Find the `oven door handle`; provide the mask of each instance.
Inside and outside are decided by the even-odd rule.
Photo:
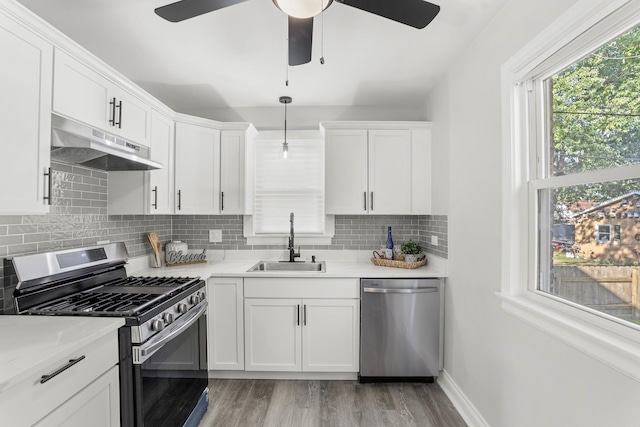
[[[154,336],[145,343],[138,347],[134,347],[134,364],[141,364],[162,348],[167,343],[181,334],[186,329],[192,325],[201,317],[205,314],[208,305],[208,301],[204,300],[190,310],[184,315],[178,318],[178,320],[167,327],[160,333]]]

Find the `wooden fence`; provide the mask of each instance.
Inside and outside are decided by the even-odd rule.
[[[554,280],[550,290],[551,293],[560,297],[617,317],[627,317],[635,319],[640,319],[640,301],[639,296],[640,268],[623,266],[554,266]]]

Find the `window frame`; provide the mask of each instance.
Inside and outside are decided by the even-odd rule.
[[[256,233],[254,229],[254,214],[253,216],[254,203],[253,198],[255,190],[255,173],[256,149],[255,145],[261,141],[284,141],[284,131],[260,131],[257,136],[248,143],[247,158],[247,164],[249,168],[247,175],[250,183],[249,190],[247,193],[248,207],[247,212],[251,212],[251,214],[245,214],[243,220],[243,235],[247,240],[247,245],[272,246],[279,246],[288,244],[289,233],[276,233],[272,234],[260,233]],[[335,216],[324,214],[324,233],[311,233],[311,234],[296,232],[295,237],[296,246],[300,245],[313,246],[326,246],[331,245],[335,232]],[[291,142],[297,140],[324,140],[322,134],[316,130],[291,130],[287,132],[287,140]]]
[[[596,243],[607,244],[611,244],[612,240],[613,242],[612,235],[612,225],[610,224],[597,224],[596,227],[596,234],[595,239]],[[600,227],[608,227],[608,232],[600,231]],[[601,234],[607,234],[609,238],[605,239],[601,239]]]
[[[503,310],[584,353],[635,379],[640,381],[640,327],[539,290],[538,259],[539,234],[537,222],[542,203],[539,197],[540,190],[603,181],[623,179],[632,176],[640,177],[640,166],[632,165],[613,169],[552,177],[546,177],[543,142],[548,129],[543,113],[545,80],[609,40],[640,24],[640,0],[580,0],[504,64],[501,70],[503,133],[502,266],[501,290],[498,294]]]

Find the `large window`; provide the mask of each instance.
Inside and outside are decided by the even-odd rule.
[[[640,163],[640,37],[640,27],[635,27],[592,50],[585,56],[549,76],[532,79],[532,87],[538,81],[539,97],[542,101],[540,111],[533,109],[530,119],[540,131],[536,144],[544,165],[536,171],[539,203],[539,224],[538,255],[539,279],[537,289],[628,322],[640,324],[639,283],[637,279],[640,272],[640,242],[633,237],[640,234],[640,193],[639,168],[623,168]],[[574,225],[574,234],[558,248],[559,239],[552,233],[561,224]],[[564,185],[553,178],[561,176],[566,177],[579,185]],[[622,173],[626,179],[612,181],[608,178],[610,173]]]
[[[324,140],[319,139],[288,139],[288,157],[283,156],[283,139],[257,141],[255,147],[255,179],[253,229],[255,235],[267,235],[288,234],[290,229],[290,213],[294,213],[295,229],[296,234],[321,235],[325,230],[324,195]]]
[[[504,158],[505,183],[504,192],[503,306],[507,311],[626,373],[640,379],[640,81],[640,2],[624,0],[581,1],[503,67],[503,78],[508,127],[505,131]]]

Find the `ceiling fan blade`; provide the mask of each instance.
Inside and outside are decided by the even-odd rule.
[[[246,1],[248,0],[182,0],[155,9],[155,13],[159,16],[171,22],[178,22],[220,9]]]
[[[421,0],[334,0],[337,2],[401,23],[416,28],[421,29],[425,27],[436,17],[440,10],[440,6]]]
[[[303,19],[294,18],[289,15],[288,20],[289,52],[289,65],[292,66],[304,64],[311,61],[312,47],[313,18]]]

